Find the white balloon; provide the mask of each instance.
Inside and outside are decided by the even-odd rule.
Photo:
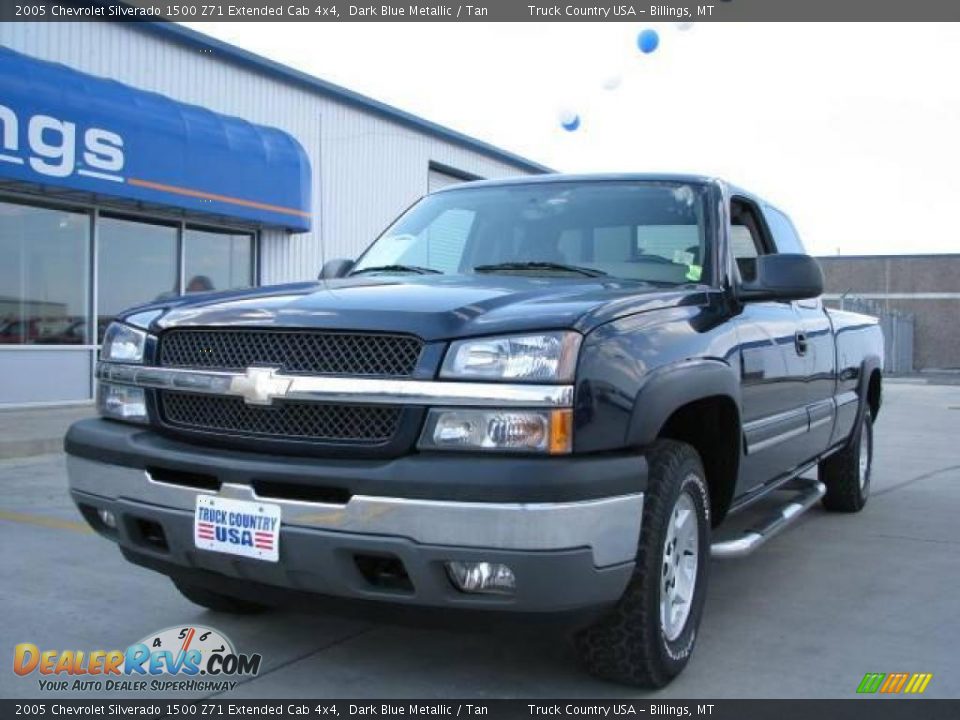
[[[674,24],[678,30],[682,31],[686,31],[690,29],[694,26],[694,22],[678,22]]]
[[[622,84],[622,76],[619,74],[613,74],[603,78],[602,87],[606,90],[611,91],[616,89]]]
[[[570,108],[563,108],[558,111],[558,120],[563,125],[568,125],[574,123],[578,116],[578,113]]]

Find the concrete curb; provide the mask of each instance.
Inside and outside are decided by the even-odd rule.
[[[63,452],[63,436],[58,437],[28,440],[0,442],[0,461],[46,454]]]
[[[70,425],[75,421],[96,415],[92,404],[39,408],[7,409],[0,410],[0,461],[62,452],[64,437]]]

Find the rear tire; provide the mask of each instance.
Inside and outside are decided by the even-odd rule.
[[[823,506],[829,511],[850,513],[859,512],[865,505],[869,497],[873,450],[873,433],[871,411],[866,408],[858,426],[854,428],[854,438],[848,446],[820,463],[818,472],[820,481],[827,487],[822,502]]]
[[[266,605],[215,592],[203,587],[177,580],[173,580],[176,587],[185,598],[196,604],[215,612],[228,614],[247,615],[260,613],[270,609]]]
[[[710,553],[710,518],[709,493],[701,460],[694,447],[680,442],[664,440],[656,442],[647,456],[650,467],[648,489],[644,499],[643,518],[634,573],[622,597],[608,615],[576,636],[575,641],[579,655],[588,672],[600,678],[647,688],[663,687],[684,669],[693,650],[705,601]]]

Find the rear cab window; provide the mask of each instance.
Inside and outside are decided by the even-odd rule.
[[[763,212],[772,236],[777,252],[783,254],[807,254],[791,220],[784,213],[769,205],[764,205]]]

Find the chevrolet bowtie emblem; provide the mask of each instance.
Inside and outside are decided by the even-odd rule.
[[[256,405],[271,405],[275,398],[284,398],[291,385],[292,379],[277,376],[278,369],[274,368],[251,367],[246,370],[245,375],[232,378],[229,390],[231,394],[242,396],[247,404]]]

